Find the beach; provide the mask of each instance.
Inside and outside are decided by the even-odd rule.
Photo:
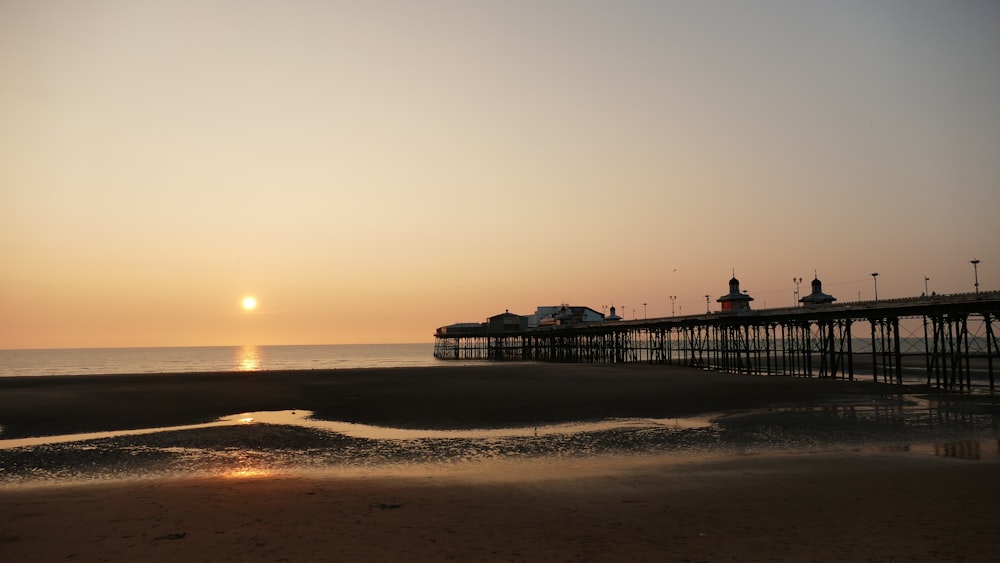
[[[781,377],[752,377],[675,367],[521,363],[450,367],[445,363],[440,368],[407,368],[209,373],[22,377],[0,378],[0,423],[4,428],[3,438],[201,423],[238,412],[292,409],[312,410],[318,418],[404,428],[464,428],[518,426],[620,417],[684,417],[792,403],[821,403],[852,397],[866,397],[898,393],[900,389],[890,385]]]
[[[485,366],[315,372],[19,378],[0,378],[0,421],[4,438],[193,424],[241,412],[303,408],[330,420],[409,429],[534,428],[550,424],[623,418],[722,417],[726,422],[688,431],[615,430],[616,440],[535,436],[512,439],[503,448],[485,439],[458,441],[456,450],[485,451],[488,455],[411,456],[415,448],[390,441],[351,441],[254,425],[189,433],[176,431],[109,442],[86,451],[75,446],[0,451],[9,468],[36,463],[114,463],[87,451],[132,458],[134,446],[199,445],[224,454],[228,469],[164,475],[132,469],[118,477],[71,481],[13,481],[0,487],[0,560],[50,561],[762,561],[997,561],[1000,545],[998,441],[993,400],[979,401],[973,425],[968,404],[956,410],[918,410],[912,418],[902,388],[854,382],[742,376],[663,367],[502,364]],[[377,450],[366,463],[280,466],[261,463],[261,451],[280,448],[306,458],[334,449],[357,452]],[[784,439],[762,440],[762,430],[783,432]],[[412,441],[433,448],[450,441]],[[926,423],[934,417],[955,423]]]

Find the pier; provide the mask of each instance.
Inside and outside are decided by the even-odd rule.
[[[964,392],[981,391],[996,393],[996,372],[1000,355],[997,334],[1000,329],[1000,291],[984,292],[755,310],[746,309],[693,315],[635,320],[607,320],[526,327],[511,320],[518,316],[507,313],[493,318],[502,322],[466,323],[439,328],[435,335],[434,357],[445,360],[505,360],[600,363],[639,363],[689,366],[707,370],[754,375],[774,375],[854,379],[861,376],[888,383],[924,384],[943,390]]]

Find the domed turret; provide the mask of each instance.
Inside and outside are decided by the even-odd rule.
[[[734,274],[729,283],[729,293],[717,299],[717,302],[721,303],[721,312],[740,311],[750,311],[750,302],[754,299],[747,294],[740,292],[740,283]]]
[[[835,302],[836,298],[830,295],[823,293],[822,288],[822,284],[817,275],[811,282],[812,293],[801,298],[800,302],[806,305],[820,305]]]
[[[606,320],[611,321],[620,321],[622,318],[616,314],[616,310],[615,306],[612,305],[610,308],[610,313],[606,318]]]

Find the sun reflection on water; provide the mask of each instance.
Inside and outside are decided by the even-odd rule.
[[[236,451],[229,460],[230,466],[224,468],[219,472],[219,476],[228,479],[239,479],[270,476],[275,473],[272,468],[268,467],[267,463],[261,460],[259,453],[248,450]]]
[[[239,371],[256,371],[260,369],[262,361],[262,353],[259,347],[254,345],[244,345],[237,350],[235,360],[236,366]]]
[[[264,466],[255,465],[251,462],[246,462],[241,460],[237,466],[226,469],[219,473],[219,476],[225,479],[248,479],[254,477],[269,477],[275,474],[274,470],[268,467]]]
[[[221,473],[220,476],[227,479],[240,479],[260,477],[267,477],[272,475],[273,471],[265,468],[255,467],[238,467]]]

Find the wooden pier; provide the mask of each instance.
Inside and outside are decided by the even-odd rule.
[[[996,371],[1000,353],[997,337],[1000,326],[1000,292],[985,292],[727,313],[718,313],[626,321],[606,321],[528,328],[490,329],[488,325],[460,325],[436,332],[434,357],[447,360],[506,360],[605,363],[641,363],[690,366],[708,370],[757,375],[778,375],[853,379],[861,375],[889,383],[921,383],[942,389],[966,392],[976,390],[996,392]]]

